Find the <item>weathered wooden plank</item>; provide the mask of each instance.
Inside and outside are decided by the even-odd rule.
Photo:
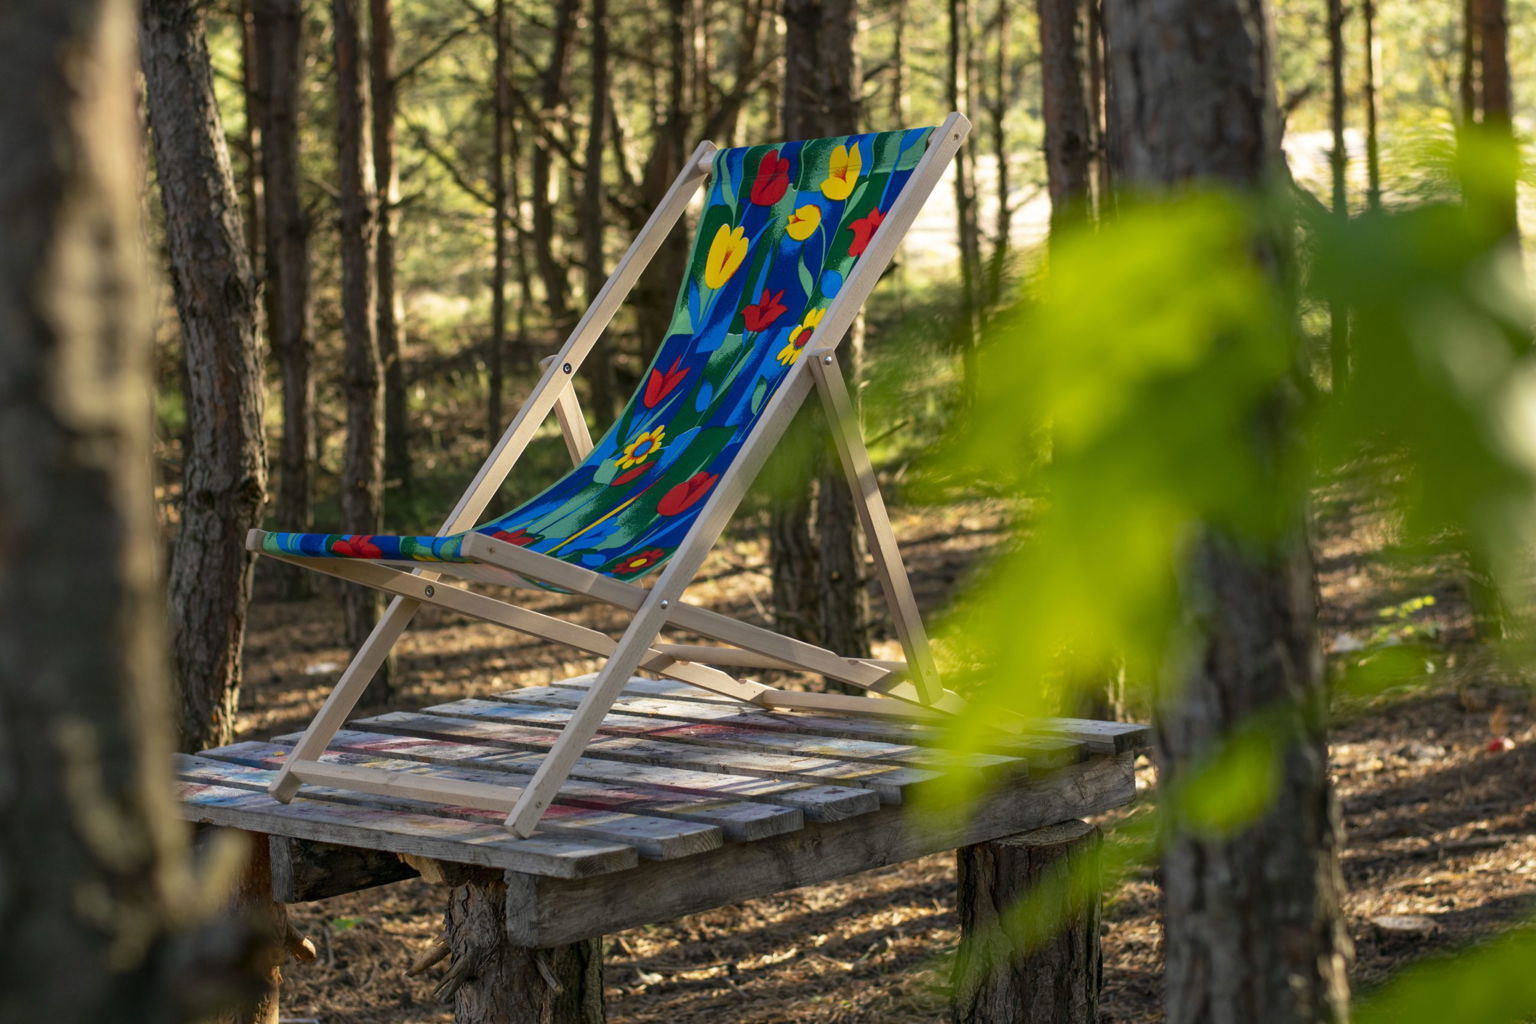
[[[541,822],[540,833],[548,836],[563,835],[577,840],[590,838],[630,845],[647,858],[658,859],[687,856],[719,847],[723,840],[720,830],[709,825],[581,808],[568,805],[552,805]],[[265,792],[289,753],[288,749],[265,744],[268,753],[257,768],[227,748],[207,752],[207,756],[178,755],[175,762],[178,776],[187,780]],[[311,786],[304,791],[311,799],[489,823],[501,823],[503,814],[477,807],[431,804],[396,796],[373,794],[326,786]],[[381,771],[404,778],[435,775],[470,783],[504,785],[509,776],[449,770],[412,761],[368,756],[327,754],[322,756],[322,763]]]
[[[1150,728],[1143,724],[1068,718],[1044,718],[1023,733],[1028,737],[1057,737],[1082,743],[1092,753],[1119,753],[1144,747],[1150,742]],[[624,693],[632,695],[658,697],[739,708],[744,706],[742,702],[675,681],[633,677],[626,684]],[[869,724],[888,729],[897,729],[915,736],[935,737],[940,734],[934,727],[921,723],[908,723],[897,720],[871,720]],[[585,689],[591,677],[582,676],[553,682],[555,688]],[[989,742],[989,749],[1008,751],[1008,735],[1000,734]],[[849,716],[850,721],[860,721]]]
[[[593,840],[580,842],[553,838],[516,839],[500,826],[300,798],[287,805],[251,790],[182,780],[177,784],[181,816],[186,820],[350,846],[415,854],[455,863],[466,863],[539,875],[570,878],[628,868],[639,862],[638,853],[630,846]]]
[[[813,736],[829,736],[932,748],[942,747],[942,731],[929,726],[867,716],[770,712],[745,702],[689,700],[671,696],[651,696],[634,685],[653,682],[636,676],[613,706],[615,711],[640,717],[728,724],[751,730]],[[1023,758],[1033,763],[1061,764],[1083,757],[1089,752],[1085,744],[1075,739],[1043,735],[1000,736],[987,742],[988,752]],[[532,687],[495,694],[490,698],[507,703],[562,707],[573,707],[581,701],[582,688],[563,685]]]
[[[784,753],[915,766],[936,771],[958,769],[982,772],[1004,771],[1026,772],[1028,763],[1019,758],[992,754],[977,754],[956,758],[941,750],[913,744],[755,729],[733,718],[711,721],[694,721],[610,712],[598,727],[598,733],[760,752]],[[425,708],[422,713],[471,718],[486,718],[545,728],[563,728],[574,714],[571,705],[524,702],[511,699],[483,700],[470,698]]]
[[[1063,820],[1093,815],[1130,802],[1135,794],[1132,754],[1089,759],[996,791],[967,816],[921,817],[892,806],[853,821],[810,825],[798,832],[748,844],[730,844],[701,862],[659,862],[591,879],[563,881],[513,873],[508,875],[507,927],[514,943],[535,946],[564,943],[705,910],[1040,827]]]
[[[610,736],[595,738],[585,749],[588,757],[687,769],[861,786],[875,791],[885,803],[899,803],[908,788],[938,778],[938,772],[871,762],[856,762],[820,757],[738,751],[629,737]],[[548,750],[560,736],[560,731],[499,722],[491,714],[478,718],[462,718],[412,713],[397,713],[363,720],[357,723],[369,729],[466,740],[518,749]]]
[[[824,821],[840,820],[875,810],[880,804],[879,797],[870,790],[849,786],[826,785],[761,777],[612,761],[595,758],[578,758],[572,778],[620,786],[633,786],[638,790],[705,800],[750,801],[752,806],[771,805],[799,812],[805,820]],[[343,730],[332,743],[332,749],[386,752],[433,763],[458,764],[528,773],[537,769],[541,754],[415,734]],[[367,720],[388,725],[397,720],[390,714]],[[287,742],[290,737],[278,737],[277,742]]]
[[[273,835],[269,837],[273,899],[284,903],[305,902],[333,897],[418,876],[418,872],[395,853]]]
[[[740,841],[775,835],[801,827],[805,818],[798,809],[768,804],[681,794],[656,787],[591,782],[574,778],[561,788],[559,805],[586,809],[674,819],[718,827],[727,838]],[[359,733],[343,729],[332,742],[326,756],[337,763],[365,766],[383,762],[399,771],[413,761],[423,773],[478,782],[515,784],[537,768],[538,755],[511,755],[522,760],[508,764],[509,753],[490,748],[374,733]],[[281,743],[242,743],[204,752],[211,758],[273,769],[285,758],[288,748]]]

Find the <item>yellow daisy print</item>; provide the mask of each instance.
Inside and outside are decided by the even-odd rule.
[[[642,463],[661,450],[665,436],[664,427],[659,425],[651,430],[642,432],[626,446],[624,452],[617,461],[618,468],[622,470],[631,468]]]
[[[826,313],[826,307],[806,312],[802,322],[791,333],[786,344],[776,355],[776,361],[786,366],[793,364]]]

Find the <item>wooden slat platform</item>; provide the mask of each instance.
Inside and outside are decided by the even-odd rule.
[[[1142,726],[1068,720],[1045,721],[1022,735],[1000,736],[985,752],[957,760],[939,747],[936,727],[897,720],[765,711],[672,682],[632,679],[532,838],[518,840],[502,828],[499,811],[431,804],[398,795],[394,785],[425,776],[473,795],[505,790],[508,800],[527,784],[581,697],[587,679],[360,719],[340,733],[322,758],[327,774],[368,780],[372,793],[309,784],[286,806],[265,792],[295,738],[237,744],[176,759],[184,817],[272,835],[281,898],[310,898],[404,877],[396,854],[508,871],[513,938],[533,947],[666,917],[1101,811],[1133,797],[1132,753],[1146,738]],[[949,821],[922,820],[905,807],[919,790],[953,770],[988,783],[993,795],[972,815]]]

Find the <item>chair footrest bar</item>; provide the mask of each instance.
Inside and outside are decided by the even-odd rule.
[[[299,759],[291,763],[291,772],[301,783],[339,788],[381,795],[504,812],[511,810],[522,792],[523,787],[438,778],[431,779],[409,773]]]

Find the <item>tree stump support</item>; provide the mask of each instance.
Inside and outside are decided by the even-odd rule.
[[[229,899],[229,911],[251,935],[251,970],[259,979],[259,989],[236,1007],[215,1018],[216,1024],[278,1024],[282,963],[290,955],[303,962],[316,958],[313,943],[296,935],[289,922],[284,904],[275,900],[273,894],[269,836],[248,831],[249,856],[243,871],[237,878]]]
[[[451,966],[436,991],[440,999],[453,999],[456,1024],[605,1024],[601,937],[538,950],[516,945],[509,940],[507,922],[507,887],[500,873],[480,871],[451,889],[445,919],[446,940],[451,951]]]
[[[1098,997],[1102,979],[1102,957],[1099,940],[1100,904],[1096,886],[1085,902],[1076,905],[1066,892],[1052,893],[1044,910],[1063,925],[1041,940],[1033,941],[1019,921],[1008,921],[1009,913],[1043,881],[1052,886],[1074,858],[1086,857],[1095,881],[1101,838],[1098,828],[1081,821],[1071,820],[1028,832],[957,849],[958,908],[963,942],[952,973],[951,1012],[955,1024],[1094,1024],[1097,1019]]]

